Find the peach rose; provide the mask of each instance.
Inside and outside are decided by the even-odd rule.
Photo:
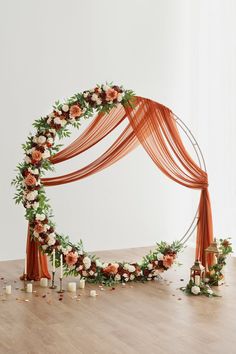
[[[35,185],[37,181],[35,177],[33,175],[29,174],[28,174],[26,178],[25,177],[24,181],[27,186],[31,186]]]
[[[73,252],[69,252],[66,256],[65,259],[68,266],[73,266],[75,263],[76,265],[76,263],[78,259],[78,255]]]
[[[117,274],[118,270],[118,266],[113,264],[110,265],[103,269],[103,272],[106,273],[113,274],[113,275]]]
[[[44,227],[43,224],[39,223],[37,223],[34,228],[34,231],[38,233],[42,233],[44,231]]]
[[[112,101],[116,99],[118,95],[118,93],[115,89],[111,88],[107,90],[106,93],[106,100],[108,101]]]
[[[174,260],[173,256],[168,255],[164,256],[163,261],[163,263],[164,267],[168,268],[172,266]]]
[[[32,159],[37,162],[39,162],[42,158],[42,153],[38,150],[34,150],[32,153]]]
[[[70,117],[75,118],[79,117],[81,115],[82,111],[80,106],[78,105],[74,105],[70,107],[70,112],[69,110],[70,116]]]

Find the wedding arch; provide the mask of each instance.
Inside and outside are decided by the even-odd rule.
[[[197,226],[196,251],[196,258],[205,263],[204,251],[213,240],[213,233],[211,207],[208,189],[208,178],[203,157],[196,141],[184,123],[168,108],[161,104],[149,99],[137,96],[130,90],[126,90],[121,86],[106,84],[74,95],[63,103],[57,101],[53,107],[52,113],[35,121],[33,125],[36,130],[35,134],[29,136],[23,147],[25,155],[24,161],[17,166],[18,173],[13,182],[16,186],[17,191],[15,197],[16,203],[22,203],[25,208],[25,216],[28,221],[27,252],[27,279],[38,280],[42,277],[50,278],[47,262],[47,255],[52,259],[52,253],[56,261],[56,267],[63,261],[64,274],[82,277],[91,282],[102,282],[108,284],[115,282],[149,280],[157,277],[159,273],[167,269],[172,265],[186,238]],[[144,256],[140,262],[136,263],[121,262],[105,263],[95,256],[84,251],[81,240],[75,245],[66,237],[57,233],[52,217],[51,208],[44,187],[68,183],[85,178],[102,170],[112,165],[134,149],[140,143],[158,168],[168,177],[174,181],[188,188],[201,190],[200,200],[197,212],[192,223],[184,236],[178,241],[168,244],[164,241],[158,242],[155,250]],[[128,124],[112,145],[98,158],[86,166],[76,171],[60,176],[48,178],[43,177],[46,171],[53,170],[54,165],[72,158],[88,150],[112,132],[126,119]],[[79,128],[83,117],[87,119],[92,117],[96,112],[97,115],[79,137],[60,152],[61,145],[57,143],[56,138],[61,139],[70,135],[69,127]],[[178,126],[189,132],[188,136],[197,153],[199,165],[194,161],[186,150],[179,133]]]

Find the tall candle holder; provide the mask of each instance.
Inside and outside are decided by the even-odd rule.
[[[59,293],[64,293],[65,290],[63,290],[62,285],[62,279],[60,276],[60,287],[59,291],[56,292]]]
[[[50,287],[48,288],[52,289],[56,289],[57,287],[54,282],[55,276],[55,271],[53,271],[52,274],[52,283]]]

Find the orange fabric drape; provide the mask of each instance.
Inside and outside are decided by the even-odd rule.
[[[49,178],[43,178],[42,183],[46,186],[50,186],[68,183],[87,177],[111,165],[120,159],[132,150],[140,143],[152,159],[157,166],[163,173],[176,182],[188,188],[201,190],[201,194],[199,206],[199,218],[197,234],[196,259],[200,259],[204,265],[204,250],[210,243],[213,239],[213,234],[211,208],[208,190],[208,180],[207,173],[200,168],[194,161],[187,152],[180,137],[172,111],[166,107],[153,101],[140,97],[136,98],[135,108],[128,106],[124,109],[121,105],[114,109],[108,114],[99,114],[81,136],[60,152],[51,158],[52,163],[58,163],[71,158],[79,154],[93,146],[112,131],[128,116],[129,123],[124,130],[112,145],[98,158],[88,165],[76,171],[61,176]],[[41,256],[42,263],[41,267],[43,272],[47,274],[46,262],[45,256]]]

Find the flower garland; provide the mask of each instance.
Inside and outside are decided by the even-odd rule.
[[[59,267],[60,255],[63,254],[64,274],[83,277],[92,282],[101,282],[109,285],[115,282],[139,281],[150,280],[158,276],[160,272],[168,269],[174,262],[178,253],[182,247],[179,242],[174,242],[170,245],[164,242],[159,243],[154,251],[143,257],[140,263],[103,263],[95,256],[84,252],[82,241],[73,245],[68,238],[55,231],[55,225],[52,219],[52,211],[41,180],[47,170],[54,171],[53,166],[49,158],[59,151],[61,145],[56,143],[56,138],[60,139],[70,136],[69,126],[79,128],[82,118],[87,119],[100,112],[108,112],[119,104],[130,106],[135,98],[133,91],[124,89],[121,85],[105,84],[72,96],[63,103],[57,101],[53,107],[52,113],[35,121],[33,125],[36,130],[36,135],[29,135],[26,142],[23,146],[25,157],[24,161],[17,166],[18,173],[12,182],[16,186],[15,203],[22,203],[25,208],[25,218],[29,221],[31,237],[35,239],[44,253],[52,257],[52,252],[55,248],[56,260],[56,267]]]

